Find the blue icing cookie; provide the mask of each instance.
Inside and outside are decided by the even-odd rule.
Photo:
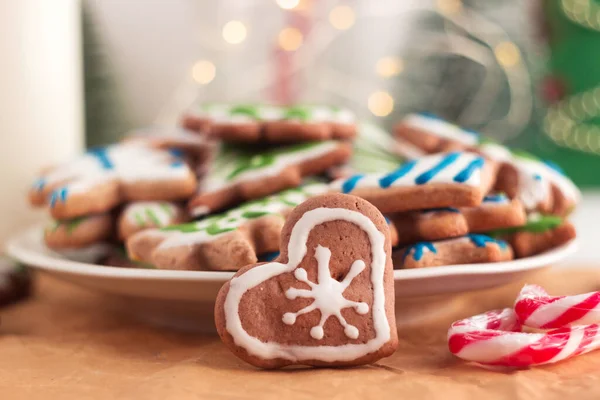
[[[56,190],[52,192],[50,200],[50,207],[54,207],[57,203],[59,200],[64,203],[66,200],[68,196],[68,190],[65,186],[61,188]]]
[[[413,259],[416,261],[420,261],[422,258],[425,252],[429,251],[433,253],[437,253],[435,246],[432,242],[419,242],[408,247],[405,252],[403,259],[405,260],[408,255],[412,254]]]
[[[97,158],[102,167],[103,168],[108,170],[114,168],[114,166],[113,162],[109,159],[107,148],[101,147],[97,148],[93,148],[88,151],[88,155],[89,154]]]
[[[505,194],[501,193],[497,193],[499,194],[486,195],[483,200],[484,203],[505,203],[509,201],[508,197]]]
[[[476,246],[479,247],[485,247],[487,243],[494,243],[498,245],[502,249],[507,249],[507,244],[505,241],[493,238],[485,235],[479,234],[469,234],[465,236]]]
[[[543,162],[549,167],[553,170],[564,176],[566,176],[566,175],[563,169],[556,163],[550,160],[544,160]]]
[[[280,254],[279,250],[275,252],[272,252],[264,254],[259,257],[259,261],[264,262],[270,262],[276,259]]]
[[[455,162],[459,157],[461,153],[456,152],[450,153],[443,158],[439,163],[429,170],[425,172],[420,175],[415,179],[415,183],[419,185],[424,184],[428,182],[432,179],[441,171],[447,167]],[[456,180],[456,176],[454,179]]]
[[[40,178],[36,180],[33,185],[33,189],[39,191],[43,190],[46,185],[46,179],[44,178]]]
[[[406,175],[417,163],[416,159],[415,161],[411,161],[402,165],[401,167],[389,174],[380,179],[379,182],[380,187],[384,188],[388,188],[394,182],[399,179]]]
[[[450,207],[444,207],[442,208],[436,208],[423,210],[421,211],[422,213],[437,212],[445,212],[460,213],[460,210],[456,208]]]
[[[355,187],[359,180],[363,178],[364,176],[365,175],[359,174],[353,176],[348,179],[343,183],[342,188],[343,193],[348,193],[352,191]]]
[[[464,169],[458,174],[454,177],[454,181],[459,182],[457,183],[462,183],[468,180],[476,170],[480,169],[484,166],[485,160],[481,157],[474,160]]]
[[[451,152],[453,153],[431,155],[402,164],[398,169],[386,174],[358,174],[336,182],[334,186],[344,193],[349,193],[361,188],[376,188],[387,189],[394,186],[417,186],[431,183],[458,184],[464,184],[478,187],[481,181],[477,172],[485,167],[485,159],[477,154],[466,152]]]
[[[422,111],[424,112],[420,112],[417,114],[427,118],[438,120],[443,120],[442,118],[435,114],[431,112],[427,111]]]

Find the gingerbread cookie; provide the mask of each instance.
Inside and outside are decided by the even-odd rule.
[[[118,236],[120,240],[124,241],[135,233],[148,229],[157,228],[161,228],[172,225],[184,223],[189,219],[183,206],[171,202],[155,201],[153,202],[134,202],[125,206],[118,219]]]
[[[102,148],[93,149],[73,161],[52,169],[38,179],[31,190],[29,196],[32,204],[39,206],[49,202],[51,215],[56,219],[70,219],[81,216],[105,212],[126,201],[147,200],[174,200],[187,198],[194,193],[196,186],[196,176],[181,158],[169,151],[157,149],[138,143],[125,143]]]
[[[142,262],[129,259],[126,251],[123,247],[119,246],[112,246],[102,255],[98,261],[98,264],[105,266],[123,268],[146,269],[157,269],[153,265]]]
[[[335,107],[304,105],[300,105],[285,107],[266,105],[237,105],[207,104],[195,108],[184,115],[182,123],[184,127],[206,133],[225,142],[264,143],[287,143],[313,141],[319,141],[331,139],[351,139],[356,135],[355,116],[349,111]]]
[[[395,268],[403,268],[408,269],[413,268],[436,267],[462,264],[485,263],[489,263],[512,260],[514,255],[511,248],[505,241],[480,234],[469,234],[463,237],[449,239],[433,242],[420,242],[394,252],[394,264]]]
[[[475,207],[455,208],[451,207],[401,213],[390,216],[398,232],[398,241],[401,245],[423,241],[432,241],[461,236],[471,233],[485,233],[491,230],[522,226],[526,221],[526,216],[523,207],[518,200],[510,200],[505,194],[492,194],[485,197],[480,205]]]
[[[443,154],[431,155],[407,162],[391,173],[383,174],[358,174],[346,179],[341,179],[332,183],[332,189],[359,196],[374,204],[379,210],[386,213],[435,208],[452,207],[469,207],[479,205],[483,198],[495,181],[496,164],[476,154],[467,152],[454,152]]]
[[[457,208],[444,208],[407,212],[394,214],[389,217],[397,231],[399,245],[406,245],[410,243],[425,241],[432,241],[455,237],[463,236],[470,232],[466,219]]]
[[[68,220],[59,220],[53,221],[44,229],[44,242],[50,248],[58,250],[69,249],[78,249],[88,247],[95,244],[109,240],[113,236],[114,228],[114,217],[109,213],[103,213],[79,217]]]
[[[31,284],[32,279],[28,270],[22,265],[1,256],[0,261],[0,306],[7,305],[26,297],[30,294],[32,285]]]
[[[312,183],[276,194],[262,199],[249,202],[219,215],[211,216],[196,222],[159,229],[147,230],[134,235],[127,241],[127,247],[130,258],[167,269],[198,270],[236,270],[248,264],[257,262],[257,256],[279,250],[280,233],[289,210],[311,197],[328,191],[328,185],[320,183]]]
[[[125,142],[141,142],[155,148],[169,150],[177,157],[183,156],[194,168],[197,173],[204,173],[210,161],[217,146],[215,142],[207,139],[206,137],[193,131],[176,127],[162,127],[155,126],[137,129],[127,134],[125,138]]]
[[[374,362],[393,353],[398,345],[394,311],[394,291],[389,230],[382,214],[369,203],[357,197],[338,194],[330,194],[310,199],[294,209],[287,220],[282,233],[281,254],[275,261],[246,266],[220,289],[215,306],[215,322],[220,337],[235,355],[255,366],[263,368],[277,368],[289,365],[334,366],[360,365]]]
[[[490,236],[499,237],[505,239],[510,243],[513,248],[517,258],[523,258],[539,254],[564,244],[576,238],[576,231],[574,226],[569,222],[558,216],[544,215],[537,213],[533,213],[528,216],[527,223],[520,227],[510,228],[497,230],[490,232]]]
[[[504,161],[499,172],[496,184],[496,189],[507,193],[509,197],[519,199],[527,210],[565,216],[571,211],[579,201],[581,196],[580,191],[556,164],[547,161],[543,161],[534,156],[522,151],[512,150],[510,160]]]
[[[351,156],[351,146],[347,143],[332,141],[325,141],[300,144],[266,150],[258,153],[227,147],[222,148],[205,178],[201,181],[198,194],[189,201],[189,210],[193,216],[199,216],[234,206],[244,201],[258,198],[290,188],[298,186],[304,177],[312,176],[322,173],[332,166],[345,162]]]
[[[469,149],[479,143],[479,135],[475,132],[460,127],[442,119],[430,113],[419,113],[409,115],[396,125],[395,130],[395,135],[399,140],[407,142],[427,153],[435,153]]]

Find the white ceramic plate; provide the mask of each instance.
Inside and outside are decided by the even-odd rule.
[[[161,323],[183,327],[212,329],[212,311],[218,290],[234,273],[226,272],[154,270],[150,269],[133,269],[102,266],[85,261],[96,258],[103,249],[98,247],[90,252],[66,255],[52,251],[45,246],[42,239],[43,230],[39,225],[13,237],[7,244],[6,253],[22,263],[78,285],[112,294],[115,298],[124,300],[127,307],[135,309],[137,314]],[[520,279],[528,272],[555,264],[574,252],[577,246],[576,240],[540,255],[508,262],[476,264],[394,271],[396,302],[412,298],[445,294],[495,287]]]

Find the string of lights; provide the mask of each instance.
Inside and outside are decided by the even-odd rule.
[[[529,121],[533,104],[529,74],[518,49],[501,27],[485,18],[459,0],[435,0],[431,3],[412,2],[410,7],[392,1],[374,2],[353,2],[347,1],[327,2],[328,10],[323,10],[324,3],[316,14],[316,0],[274,0],[282,13],[314,13],[310,31],[304,32],[294,25],[283,26],[272,39],[281,51],[291,53],[293,61],[284,74],[289,78],[296,77],[301,72],[310,68],[340,36],[354,28],[360,20],[386,18],[399,19],[400,14],[432,12],[454,25],[462,34],[455,31],[435,32],[438,41],[421,40],[411,45],[418,48],[419,57],[410,59],[397,55],[384,55],[373,61],[372,76],[354,76],[329,65],[321,65],[311,82],[311,88],[335,95],[360,112],[366,110],[375,117],[387,117],[400,107],[397,102],[404,99],[394,98],[393,93],[399,93],[408,84],[402,75],[410,68],[424,62],[434,54],[453,52],[482,65],[486,70],[499,69],[503,74],[487,73],[482,86],[460,116],[459,122],[471,126],[478,126],[500,138],[518,134]],[[173,101],[168,102],[157,119],[158,123],[170,124],[176,121],[181,111],[196,101],[213,101],[207,89],[223,71],[215,59],[202,58],[191,65],[191,73],[174,93]],[[272,93],[272,86],[278,83],[273,79],[272,64],[267,60],[253,67],[245,67],[241,77],[226,76],[236,90],[237,99],[256,98],[256,93]],[[223,46],[238,47],[244,46],[255,27],[237,14],[237,18],[226,21],[221,27],[221,42]],[[486,120],[487,112],[498,99],[499,79],[507,82],[511,98],[506,115],[491,122]],[[456,39],[457,35],[462,43],[469,42],[471,46],[462,46]],[[215,37],[214,31],[201,36]],[[447,46],[452,39],[457,46]]]
[[[570,148],[591,153],[600,154],[600,127],[589,122],[590,120],[600,117],[600,86],[585,91],[565,98],[550,107],[544,119],[544,132],[557,144]],[[560,5],[564,14],[571,22],[588,29],[600,31],[600,7],[596,4],[589,0],[561,0]]]

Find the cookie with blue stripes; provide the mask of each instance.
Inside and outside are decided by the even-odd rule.
[[[388,213],[446,207],[470,207],[479,205],[494,183],[496,170],[496,164],[475,153],[463,152],[453,152],[427,156],[405,163],[395,170],[388,173],[370,174],[357,174],[350,177],[334,181],[331,185],[332,189],[361,197],[372,203],[384,213]]]
[[[425,241],[416,243],[402,249],[395,251],[393,255],[394,266],[397,270],[401,268],[406,269],[432,267],[480,263],[491,263],[495,262],[508,261],[513,259],[513,252],[511,246],[503,240],[480,234],[469,234],[462,237],[448,239],[437,241]]]
[[[435,153],[469,149],[476,145],[479,141],[479,135],[475,132],[462,128],[439,117],[430,113],[417,113],[408,115],[395,126],[394,131],[397,138],[419,148],[426,153]]]
[[[185,207],[177,203],[162,201],[148,201],[146,202],[133,202],[126,205],[121,212],[118,219],[118,236],[121,241],[124,241],[131,236],[136,233],[147,229],[160,228],[187,222],[189,219]]]
[[[106,147],[93,149],[69,162],[62,164],[43,173],[33,185],[29,193],[30,202],[38,206],[48,204],[53,218],[61,220],[74,218],[86,215],[106,212],[127,201],[158,200],[173,200],[186,199],[195,192],[197,181],[196,175],[184,161],[179,153],[155,148],[141,142],[116,144]]]
[[[46,226],[44,230],[44,242],[50,248],[58,250],[83,248],[111,240],[114,235],[114,216],[110,213],[103,213],[79,217],[68,220],[59,220],[53,221]]]
[[[229,143],[292,143],[312,141],[320,141],[332,139],[352,139],[356,134],[356,117],[351,111],[334,106],[304,105],[280,106],[253,104],[203,104],[194,106],[183,116],[182,125],[188,128]]]

